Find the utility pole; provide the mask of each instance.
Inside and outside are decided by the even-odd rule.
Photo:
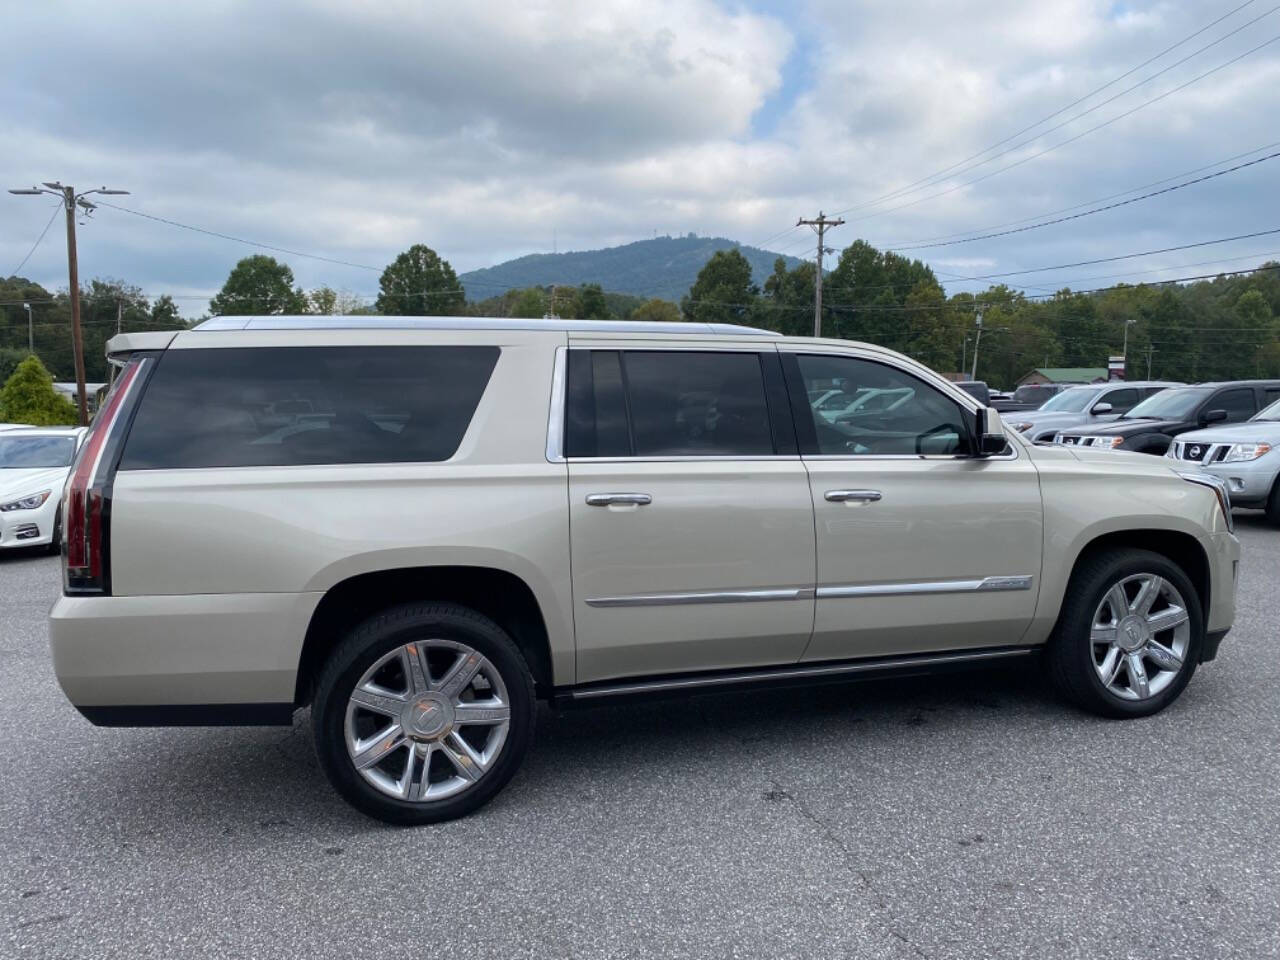
[[[119,335],[122,331],[122,302],[120,298],[117,298],[117,325],[116,334]]]
[[[802,219],[797,220],[797,226],[807,225],[814,229],[818,236],[816,263],[814,337],[821,337],[821,324],[823,277],[823,257],[825,252],[834,252],[825,248],[824,243],[825,230],[845,223],[844,219],[828,219],[821,210],[816,219]]]
[[[23,305],[27,314],[28,320],[28,339],[29,343],[28,348],[30,354],[34,354],[33,330],[32,313],[32,308],[30,302],[24,302]]]
[[[975,342],[975,348],[973,358],[973,365],[970,380],[976,382],[976,373],[978,362],[978,353],[982,330],[982,310],[978,307],[975,318],[977,327],[977,332]]]
[[[76,193],[74,188],[55,181],[27,189],[9,189],[10,194],[25,195],[51,194],[60,198],[64,207],[66,218],[68,258],[69,290],[72,318],[72,336],[80,420],[82,426],[88,426],[88,410],[86,392],[82,332],[81,328],[75,219],[78,207],[89,216],[97,205],[84,198],[91,194],[116,195],[127,195],[128,191],[102,188]]]

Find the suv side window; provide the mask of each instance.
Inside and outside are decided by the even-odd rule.
[[[612,351],[570,350],[568,358],[565,451],[567,457],[770,456],[776,452],[760,356],[753,352],[651,351],[636,350]]]
[[[1254,390],[1247,388],[1241,388],[1222,392],[1212,399],[1206,408],[1207,410],[1222,409],[1227,410],[1227,417],[1226,422],[1241,422],[1247,420],[1257,412]]]
[[[802,453],[847,456],[906,455],[960,455],[968,452],[968,419],[961,406],[931,385],[906,372],[886,364],[847,356],[798,354],[784,359],[789,377],[798,378],[801,391],[792,390],[793,397],[819,387],[837,388],[860,398],[841,411],[808,409],[807,414],[797,410],[799,435]]]
[[[1268,406],[1272,403],[1280,399],[1280,387],[1267,387],[1264,392],[1264,406]]]
[[[1125,413],[1138,403],[1138,390],[1134,388],[1126,388],[1112,391],[1104,394],[1099,401],[1111,404],[1113,414],[1121,414]]]
[[[437,462],[453,457],[474,415],[500,354],[497,346],[304,347],[216,348],[166,350],[148,384],[121,456],[120,470],[376,463]]]

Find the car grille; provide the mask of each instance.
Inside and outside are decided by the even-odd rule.
[[[1212,463],[1220,461],[1226,454],[1231,445],[1227,443],[1200,443],[1180,441],[1174,441],[1172,445],[1172,452],[1173,458],[1185,461],[1204,463]]]

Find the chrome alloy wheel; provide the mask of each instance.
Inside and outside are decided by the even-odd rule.
[[[1173,682],[1184,665],[1191,638],[1191,624],[1185,601],[1178,589],[1166,579],[1154,574],[1138,574],[1126,577],[1111,586],[1096,609],[1092,619],[1090,642],[1094,667],[1103,685],[1109,693],[1126,700],[1145,700],[1159,694]]]
[[[461,643],[440,639],[427,639],[402,645],[381,657],[361,676],[349,698],[344,723],[347,752],[357,772],[376,789],[396,799],[417,802],[437,801],[466,791],[490,769],[502,749],[509,730],[511,711],[506,686],[494,665],[478,651]]]

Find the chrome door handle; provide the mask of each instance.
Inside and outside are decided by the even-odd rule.
[[[825,493],[825,500],[832,502],[875,502],[882,499],[881,491],[874,490],[832,490]]]
[[[587,494],[586,499],[587,505],[596,506],[627,505],[649,505],[652,501],[652,497],[644,493],[635,493],[622,492],[618,493],[603,493]]]

